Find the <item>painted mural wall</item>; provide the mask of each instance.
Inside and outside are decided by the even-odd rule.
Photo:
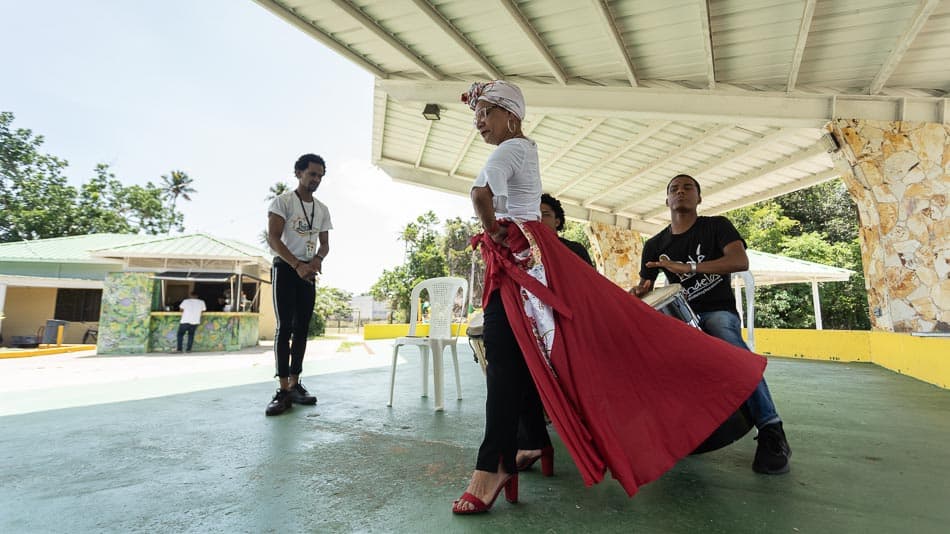
[[[99,326],[98,345],[98,354],[133,354],[149,352],[149,318],[154,288],[153,279],[149,273],[126,273],[109,273],[105,278]]]

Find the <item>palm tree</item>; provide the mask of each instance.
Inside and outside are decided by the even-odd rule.
[[[272,200],[278,196],[291,190],[290,186],[283,182],[275,182],[269,189],[269,193],[265,200],[269,201]],[[268,237],[268,233],[266,229],[261,231],[258,238],[260,243],[268,248],[269,246],[267,239]]]
[[[290,191],[290,187],[284,182],[277,182],[271,186],[269,190],[269,194],[266,198],[266,200],[271,200],[284,193]]]
[[[197,192],[191,185],[195,182],[184,171],[171,171],[170,176],[162,175],[162,179],[166,198],[169,199],[171,208],[174,210],[177,199],[180,195],[184,200],[190,201],[190,194]]]

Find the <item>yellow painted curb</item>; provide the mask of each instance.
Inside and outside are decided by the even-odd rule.
[[[58,347],[54,347],[30,349],[0,349],[0,359],[22,358],[27,357],[43,356],[83,351],[96,350],[96,345],[81,344],[79,345],[65,345]]]

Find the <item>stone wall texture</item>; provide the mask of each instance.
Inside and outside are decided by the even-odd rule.
[[[639,282],[639,271],[643,248],[643,238],[639,232],[601,223],[593,222],[585,230],[591,244],[591,254],[600,272],[606,277],[624,289],[630,289]]]
[[[950,125],[929,123],[838,119],[827,126],[843,147],[835,156],[835,164],[858,207],[863,260],[873,330],[899,332],[950,332],[950,156]]]

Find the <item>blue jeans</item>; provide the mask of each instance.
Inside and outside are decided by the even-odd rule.
[[[180,323],[177,335],[177,350],[182,352],[183,339],[186,333],[188,337],[186,351],[191,352],[193,345],[196,330],[198,325],[196,324]]]
[[[714,311],[710,312],[698,313],[700,328],[706,333],[742,349],[749,350],[741,335],[741,323],[737,314],[727,311]],[[764,376],[745,403],[753,418],[757,429],[769,424],[781,422],[768,388]]]

